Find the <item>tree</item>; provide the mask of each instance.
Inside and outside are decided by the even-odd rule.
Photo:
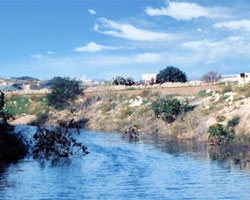
[[[47,95],[48,100],[48,104],[52,106],[56,109],[61,110],[70,105],[70,103],[78,98],[76,97],[82,93],[82,89],[80,87],[79,81],[74,80],[74,79],[58,77],[56,77],[51,80],[51,93]]]
[[[131,86],[135,84],[135,82],[133,78],[132,77],[128,77],[126,80],[124,77],[119,76],[115,78],[112,80],[112,85],[124,85]]]
[[[117,76],[117,77],[113,79],[112,85],[125,85],[126,83],[126,79],[120,76]]]
[[[128,77],[126,80],[126,85],[131,86],[135,84],[135,82],[133,78],[132,77]]]
[[[195,106],[191,106],[189,105],[189,101],[187,100],[183,103],[182,103],[177,99],[171,99],[171,97],[167,97],[162,99],[160,98],[156,99],[153,103],[152,101],[152,109],[154,112],[156,117],[161,119],[169,123],[171,123],[175,121],[179,114],[187,112],[192,110],[196,107]]]
[[[168,67],[160,71],[157,75],[157,81],[158,83],[171,82],[187,82],[187,78],[186,74],[179,69],[175,67],[171,66],[168,66]]]
[[[201,81],[203,81],[207,83],[217,82],[220,78],[221,80],[221,74],[218,73],[214,71],[209,71],[201,77]]]
[[[14,129],[14,127],[8,124],[7,120],[9,116],[4,109],[5,101],[4,93],[0,90],[0,162],[4,161],[7,162],[17,161],[19,159],[24,157],[28,152],[28,146],[24,138],[21,134],[15,134],[13,133]]]
[[[52,128],[54,129],[43,127],[38,127],[37,131],[34,135],[33,137],[35,142],[32,149],[34,159],[42,160],[45,159],[51,159],[63,157],[68,157],[75,154],[77,152],[81,150],[82,152],[86,154],[88,153],[87,148],[81,143],[77,142],[74,136],[75,134],[79,135],[80,133],[80,128],[79,124],[72,119],[68,122],[60,122],[58,127]],[[76,129],[75,131],[73,130]]]

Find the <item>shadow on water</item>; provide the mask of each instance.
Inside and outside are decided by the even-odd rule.
[[[2,189],[7,188],[12,186],[13,185],[9,183],[7,179],[4,175],[9,166],[9,164],[5,164],[1,163],[0,166],[0,193]]]
[[[148,135],[146,136],[142,136],[135,140],[136,139],[127,138],[126,140],[131,143],[141,142],[147,144],[149,144],[159,149],[163,152],[170,154],[176,157],[184,155],[189,156],[195,159],[208,159],[215,162],[219,165],[223,165],[227,164],[227,166],[234,167],[236,166],[238,169],[243,170],[250,172],[250,147],[239,145],[226,145],[222,146],[214,145],[209,145],[203,142],[203,143],[190,140],[181,140],[174,138],[165,137],[158,135]]]

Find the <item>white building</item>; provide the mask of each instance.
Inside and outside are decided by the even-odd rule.
[[[4,79],[0,79],[0,85],[4,86],[7,85],[6,81]]]
[[[241,86],[242,85],[250,83],[250,73],[240,73],[238,76],[238,82]]]
[[[147,84],[152,84],[156,83],[157,78],[157,74],[142,74],[142,83]]]

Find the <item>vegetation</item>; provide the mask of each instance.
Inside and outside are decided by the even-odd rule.
[[[78,95],[82,94],[82,89],[80,88],[79,81],[73,80],[69,78],[66,78],[56,77],[51,80],[51,93],[47,95],[48,100],[48,104],[56,109],[61,110],[70,105],[70,102],[76,100]]]
[[[226,144],[230,142],[234,139],[235,133],[234,129],[229,129],[231,130],[226,129],[222,124],[217,123],[209,127],[209,136],[208,140],[213,143],[216,144],[220,145],[222,144]]]
[[[235,137],[235,129],[233,128],[239,124],[240,118],[239,116],[235,116],[233,119],[229,120],[226,127],[221,124],[217,123],[209,127],[209,138],[208,138],[210,142],[212,142],[216,144],[226,144],[232,142],[232,141]],[[222,119],[225,120],[225,117],[221,116]],[[217,121],[219,121],[218,118]]]
[[[47,97],[44,95],[22,95],[24,96],[18,95],[12,95],[12,96],[5,98],[5,105],[4,110],[12,116],[14,117],[18,117],[22,115],[31,115],[35,114],[37,115],[42,114],[48,112],[49,109]]]
[[[233,128],[239,124],[240,118],[239,116],[235,116],[233,119],[228,121],[227,128]]]
[[[157,81],[158,83],[173,82],[187,82],[187,78],[186,74],[179,69],[175,67],[170,66],[160,71],[158,75],[157,73]]]
[[[179,114],[187,112],[194,109],[194,106],[190,106],[188,101],[187,101],[183,104],[177,99],[172,99],[169,97],[167,97],[162,99],[160,98],[156,99],[152,104],[152,108],[154,112],[156,117],[161,119],[169,123],[171,123],[175,121]]]
[[[80,134],[79,128],[80,126],[72,119],[69,123],[63,122],[60,123],[59,126],[54,129],[50,129],[43,127],[38,127],[38,129],[34,136],[35,144],[33,148],[33,157],[40,160],[44,159],[48,159],[62,157],[68,157],[81,150],[83,153],[87,154],[87,147],[83,146],[82,144],[77,142],[75,138],[73,137],[75,133],[72,129],[72,128],[76,128],[76,134]]]
[[[119,76],[115,78],[111,81],[112,83],[112,85],[124,85],[131,86],[135,84],[135,82],[133,78],[132,77],[128,77],[126,80],[124,77]]]
[[[27,154],[28,150],[28,146],[25,142],[24,137],[20,134],[18,135],[13,132],[14,128],[10,125],[7,122],[7,120],[10,116],[5,112],[4,108],[5,102],[4,94],[1,90],[0,93],[0,162],[4,161],[9,162],[16,161],[21,158],[22,158]]]
[[[203,81],[207,83],[211,83],[216,82],[220,79],[221,79],[221,74],[218,73],[214,71],[210,71],[208,72],[201,77],[201,81]]]

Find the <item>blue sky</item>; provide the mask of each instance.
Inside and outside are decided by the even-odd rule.
[[[67,76],[80,78],[84,76],[88,79],[110,79],[118,75],[127,77],[131,76],[139,80],[142,73],[156,73],[167,66],[175,66],[186,72],[190,79],[199,79],[201,75],[210,70],[216,70],[223,74],[229,74],[250,71],[250,4],[248,0],[188,0],[184,1],[148,0],[80,0],[44,1],[38,0],[16,1],[0,0],[0,67],[1,71],[0,77],[8,77],[29,75],[43,79],[47,79],[57,76]]]

